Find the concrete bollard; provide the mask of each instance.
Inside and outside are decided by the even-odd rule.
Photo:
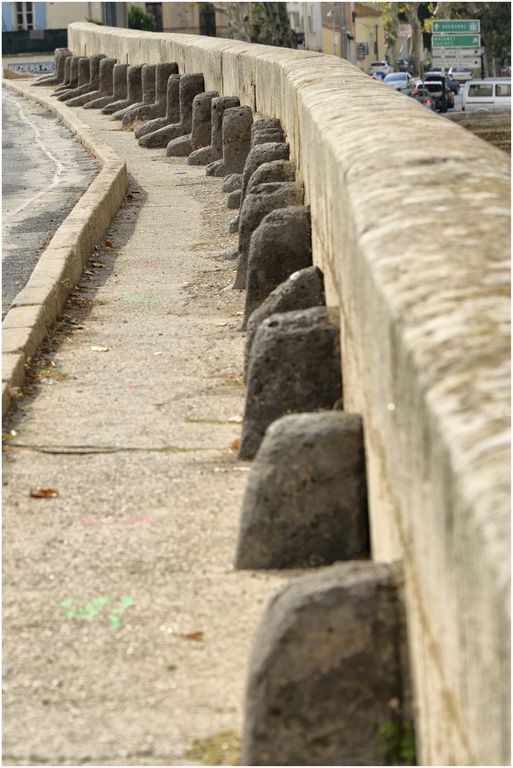
[[[310,266],[294,272],[269,293],[265,299],[250,313],[246,324],[247,328],[245,347],[244,378],[247,379],[247,370],[255,334],[260,324],[272,314],[326,305],[322,272],[317,266]],[[275,275],[274,269],[270,264],[271,282],[264,273],[264,285],[274,281]],[[250,282],[252,278],[250,258],[250,270],[248,274],[248,293]],[[267,218],[274,214],[269,214]]]
[[[296,174],[295,165],[291,162],[287,160],[275,160],[270,162],[266,162],[259,166],[257,168],[250,177],[246,189],[246,195],[255,187],[263,183],[283,182],[294,181]],[[242,196],[242,188],[230,194],[227,204],[228,208],[240,207]],[[235,196],[235,192],[239,192],[238,205],[235,204],[237,200]]]
[[[166,108],[164,117],[155,118],[147,121],[141,125],[135,127],[134,132],[135,137],[139,139],[148,134],[156,131],[168,125],[179,123],[180,117],[179,86],[181,75],[177,74],[173,74],[169,76],[166,87]]]
[[[78,64],[80,57],[74,56],[66,58],[65,67],[65,73],[63,85],[57,87],[52,95],[52,96],[56,97],[71,89],[77,87],[78,83]]]
[[[284,416],[271,424],[266,432],[252,466],[244,497],[235,564],[236,569],[262,569],[310,567],[367,556],[370,548],[369,539],[364,448],[361,416],[336,411],[320,413],[304,413]]]
[[[168,143],[174,139],[191,133],[192,129],[192,109],[194,98],[199,94],[204,92],[204,79],[203,74],[199,73],[182,74],[179,84],[180,120],[176,123],[167,125],[153,132],[147,134],[139,139],[139,144],[147,148],[167,147]]]
[[[231,174],[225,177],[223,182],[222,189],[224,193],[230,193],[234,191],[241,190],[242,186],[242,176],[241,172],[236,174]]]
[[[85,86],[89,82],[90,74],[90,63],[88,57],[79,57],[77,67],[77,77],[76,86],[70,88],[66,90],[57,97],[59,101],[65,101],[78,95],[77,91]],[[72,63],[72,74],[74,69],[73,62]]]
[[[238,97],[222,97],[218,96],[212,99],[211,106],[211,139],[209,145],[194,151],[188,157],[187,163],[191,165],[206,165],[222,158],[222,125],[224,113],[227,109],[241,106]]]
[[[276,288],[293,273],[312,264],[311,228],[310,208],[303,206],[294,206],[277,209],[266,215],[251,237],[249,249],[246,282],[246,293],[243,328],[245,328],[251,314],[268,296]]]
[[[118,112],[114,113],[112,119],[122,120],[122,124],[124,128],[128,127],[135,121],[140,119],[144,108],[154,104],[155,100],[156,86],[156,65],[145,64],[142,66],[141,81],[141,97],[140,101]]]
[[[248,366],[246,401],[239,455],[240,459],[251,459],[257,453],[266,430],[271,423],[285,414],[332,409],[342,396],[342,387],[338,316],[335,311],[321,306],[308,309],[272,315],[261,323],[255,335]]]
[[[142,65],[137,65],[133,66],[129,65],[127,72],[127,95],[125,99],[113,103],[103,110],[102,113],[111,114],[113,119],[119,113],[130,107],[140,103],[142,98]]]
[[[151,88],[145,87],[145,79],[151,80],[151,74],[146,75],[143,67],[142,79],[143,89],[143,106],[138,107],[136,118],[137,120],[144,121],[165,117],[167,102],[167,83],[170,76],[178,73],[178,66],[176,62],[168,62],[155,65],[154,88],[154,94],[153,101],[151,101]],[[134,120],[128,115],[123,118],[123,125],[125,126]]]
[[[223,155],[222,159],[209,164],[206,168],[206,176],[223,177],[228,175],[241,173],[250,148],[251,130],[253,119],[251,108],[247,106],[228,109],[224,112],[222,126],[222,133]]]
[[[413,752],[413,730],[409,715],[405,643],[405,620],[401,597],[400,575],[397,566],[378,563],[339,563],[295,580],[279,592],[268,605],[253,645],[247,687],[241,765],[403,765],[401,752],[405,742]]]
[[[102,58],[99,64],[99,68],[98,89],[69,100],[67,104],[72,107],[79,106],[87,106],[89,103],[104,99],[107,95],[112,93],[113,79],[113,69],[117,59],[107,58]]]
[[[106,95],[96,99],[83,106],[87,109],[103,109],[108,106],[121,99],[126,98],[127,88],[127,73],[128,65],[114,63],[112,67],[106,62],[117,61],[113,59],[104,59],[100,64],[100,91],[102,82],[102,72],[104,80]]]
[[[238,253],[239,254],[237,272],[233,288],[246,289],[247,268],[251,236],[266,215],[275,209],[290,206],[302,205],[304,194],[302,185],[289,182],[264,184],[254,187],[251,193],[247,195],[241,207],[240,218]]]
[[[113,92],[112,99],[103,107],[101,109],[101,114],[111,114],[121,108],[119,105],[128,105],[128,75],[130,67],[128,64],[115,64],[113,72]]]
[[[211,108],[212,100],[219,95],[217,91],[208,91],[196,95],[193,101],[192,118],[192,128],[191,133],[174,139],[169,142],[166,149],[166,156],[189,156],[194,150],[209,146],[211,139]]]
[[[83,57],[79,62],[79,86],[72,91],[59,97],[59,100],[65,101],[69,107],[72,100],[80,96],[85,95],[97,90],[99,86],[99,69],[101,60],[106,57],[102,54],[89,57]],[[80,106],[80,104],[74,103],[73,106]]]
[[[33,84],[35,86],[48,86],[60,84],[64,82],[64,74],[66,58],[71,54],[68,48],[56,48],[54,53],[55,63],[55,71],[53,75],[49,75],[38,78]]]

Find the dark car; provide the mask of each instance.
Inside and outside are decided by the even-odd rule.
[[[431,74],[425,76],[423,83],[421,82],[417,83],[417,87],[421,85],[427,88],[434,97],[436,101],[436,109],[441,112],[447,112],[449,108],[454,108],[454,95],[449,88],[447,78],[441,75],[435,75]]]
[[[434,111],[436,110],[436,105],[435,100],[432,95],[427,88],[421,86],[405,91],[406,95],[410,97]]]
[[[447,104],[448,108],[454,107],[454,94],[459,92],[459,83],[454,79],[442,74],[438,71],[431,71],[425,75],[424,82],[436,81],[440,81],[447,90]]]

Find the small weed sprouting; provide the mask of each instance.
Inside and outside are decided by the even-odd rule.
[[[241,745],[239,736],[233,731],[221,731],[209,737],[201,739],[195,739],[191,747],[186,753],[186,757],[206,765],[239,765]]]
[[[414,727],[412,721],[395,721],[389,720],[379,725],[378,734],[382,744],[382,750],[391,765],[416,765],[416,753]]]
[[[38,378],[43,379],[47,379],[55,381],[61,381],[65,380],[69,378],[69,374],[56,367],[49,367],[45,368],[44,367],[35,369],[35,374]]]

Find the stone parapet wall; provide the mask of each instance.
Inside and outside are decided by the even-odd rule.
[[[489,113],[467,112],[447,113],[446,117],[490,144],[511,154],[511,111],[504,111],[502,112]]]
[[[328,304],[339,307],[345,410],[362,415],[366,448],[373,558],[382,561],[401,560],[404,566],[410,656],[415,697],[419,760],[424,764],[509,764],[509,598],[510,558],[509,509],[509,314],[510,198],[509,157],[466,131],[370,78],[348,63],[335,57],[204,37],[150,33],[78,23],[69,26],[68,45],[75,55],[103,54],[131,64],[177,61],[181,72],[204,72],[205,88],[236,97],[261,115],[280,118],[311,209],[314,260],[325,272]]]

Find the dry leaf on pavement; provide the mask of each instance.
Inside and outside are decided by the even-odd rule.
[[[30,489],[30,496],[34,498],[51,498],[55,497],[59,495],[59,493],[56,489],[40,487],[41,488],[34,488]]]

